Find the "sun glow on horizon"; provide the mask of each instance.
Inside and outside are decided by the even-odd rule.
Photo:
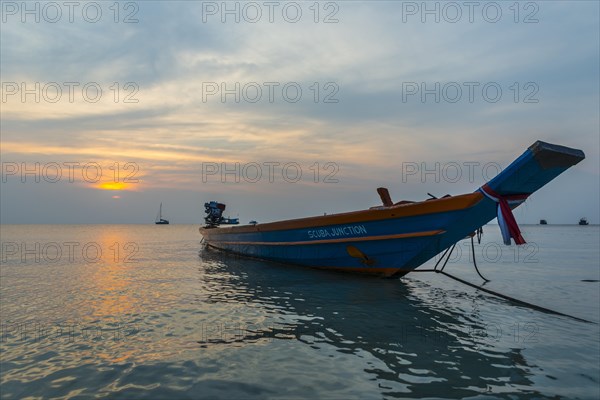
[[[106,190],[114,191],[119,190],[126,190],[130,187],[127,183],[123,182],[105,182],[101,183],[96,186],[95,187],[99,189]]]

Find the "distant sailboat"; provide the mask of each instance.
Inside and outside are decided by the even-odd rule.
[[[169,221],[165,219],[162,218],[162,202],[160,203],[159,212],[155,221],[155,224],[161,225],[164,224],[169,224]]]

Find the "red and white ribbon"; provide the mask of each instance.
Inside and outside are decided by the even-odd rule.
[[[479,189],[485,196],[498,203],[497,210],[497,216],[504,243],[507,245],[511,244],[510,238],[512,237],[517,245],[525,244],[526,243],[521,234],[519,227],[513,214],[509,203],[520,203],[526,200],[529,195],[528,194],[503,196],[497,193],[486,184]]]

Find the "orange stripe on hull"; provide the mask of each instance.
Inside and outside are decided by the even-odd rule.
[[[432,231],[428,231],[411,233],[385,235],[362,237],[356,237],[336,239],[329,239],[309,241],[283,242],[254,242],[232,241],[208,241],[212,244],[229,245],[233,244],[244,245],[258,245],[281,246],[324,244],[337,243],[358,242],[382,240],[386,240],[408,238],[439,235],[446,232],[443,230],[436,230]]]
[[[478,191],[474,193],[407,204],[402,204],[379,209],[372,209],[322,216],[312,217],[246,226],[240,226],[224,228],[217,228],[207,229],[201,228],[201,232],[206,231],[236,233],[259,232],[307,228],[375,221],[421,215],[438,213],[462,210],[473,206],[483,199],[483,195]]]

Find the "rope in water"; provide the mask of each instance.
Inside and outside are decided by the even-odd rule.
[[[496,296],[510,301],[520,305],[524,306],[540,311],[573,319],[582,322],[597,324],[596,322],[591,321],[571,315],[563,313],[543,307],[530,303],[490,290],[474,284],[452,275],[443,271],[439,270],[435,271],[466,285],[470,286],[474,288]]]
[[[457,277],[444,271],[444,269],[456,245],[455,243],[445,251],[440,259],[436,263],[433,269],[415,270],[412,272],[433,272],[440,273],[448,277],[466,285],[498,297],[529,308],[543,312],[570,318],[582,322],[596,324],[598,322],[591,321],[578,317],[550,309],[537,305],[488,289],[482,287]],[[471,237],[472,251],[474,267],[481,278],[485,281],[484,284],[490,281],[482,276],[477,267],[475,258],[474,241],[473,237]],[[445,260],[440,270],[436,268],[445,257]],[[478,242],[480,243],[481,233],[482,232],[477,231]]]

